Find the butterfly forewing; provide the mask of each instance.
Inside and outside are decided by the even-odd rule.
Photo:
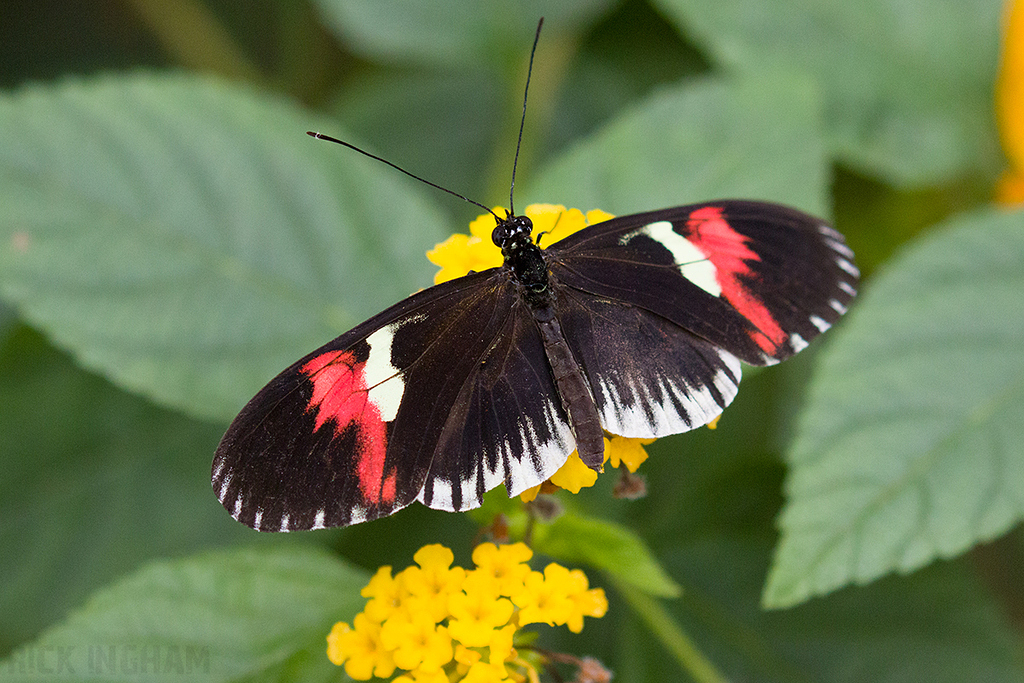
[[[258,529],[274,531],[340,526],[388,515],[417,499],[429,469],[432,452],[452,404],[475,365],[468,359],[483,354],[490,344],[495,320],[509,315],[507,282],[496,269],[419,292],[300,360],[276,377],[247,404],[222,438],[213,465],[213,485],[221,501],[237,520]]]
[[[582,292],[638,306],[667,319],[749,363],[763,365],[780,361],[799,351],[840,317],[855,294],[859,275],[841,235],[819,219],[787,207],[759,202],[725,200],[619,217],[581,231],[551,246],[547,252],[553,276],[562,284]]]

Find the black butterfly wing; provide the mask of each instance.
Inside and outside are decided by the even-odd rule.
[[[545,251],[555,281],[576,291],[637,306],[671,322],[753,365],[772,364],[793,355],[842,316],[856,293],[859,274],[841,234],[820,219],[781,205],[737,200],[723,200],[619,217],[589,228],[552,245]]]
[[[430,507],[455,511],[479,507],[484,493],[503,482],[510,497],[542,482],[558,470],[575,447],[575,440],[565,411],[556,389],[540,335],[529,308],[521,298],[515,295],[511,308],[484,354],[479,357],[458,398],[451,406],[451,413],[437,446],[433,461],[419,500]]]
[[[634,305],[593,296],[567,288],[559,289],[558,308],[563,332],[591,388],[603,429],[614,434],[637,438],[654,438],[683,432],[705,424],[720,414],[736,395],[741,375],[740,361],[726,350],[649,311]]]
[[[419,498],[432,507],[457,511],[480,505],[483,491],[503,482],[517,492],[544,480],[565,460],[574,443],[547,367],[538,334],[505,271],[494,269],[429,288],[399,303],[296,362],[268,384],[243,409],[221,440],[213,464],[213,486],[220,500],[236,519],[258,530],[281,531],[341,526],[389,515]]]

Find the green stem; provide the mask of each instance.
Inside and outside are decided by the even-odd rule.
[[[609,575],[616,589],[668,650],[684,670],[698,683],[727,683],[727,679],[699,649],[677,622],[664,608],[660,602],[635,587],[620,581]]]

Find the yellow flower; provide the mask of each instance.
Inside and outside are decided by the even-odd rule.
[[[581,570],[572,570],[576,590],[569,595],[573,605],[566,623],[567,627],[574,633],[580,633],[583,628],[583,617],[588,616],[598,618],[602,617],[607,613],[608,603],[604,591],[600,588],[590,589],[587,578]]]
[[[1005,11],[1004,40],[995,93],[997,118],[1004,150],[1009,163],[1009,168],[1000,179],[996,191],[997,201],[1005,205],[1015,205],[1024,203],[1024,2],[1020,0],[1008,0]]]
[[[499,546],[492,543],[481,543],[473,551],[472,558],[476,568],[467,574],[467,584],[471,581],[476,585],[487,584],[495,596],[501,595],[508,596],[521,585],[525,577],[531,571],[527,563],[533,554],[531,549],[523,543],[507,544]]]
[[[465,683],[494,683],[508,679],[508,673],[506,668],[502,665],[495,665],[479,661],[470,666],[465,676],[461,680]]]
[[[396,666],[389,651],[383,647],[380,638],[381,627],[362,614],[356,615],[351,628],[344,622],[335,625],[328,637],[328,655],[333,664],[339,665],[344,664],[346,673],[355,680],[369,680],[372,676],[383,677],[391,676]]]
[[[449,596],[461,590],[466,573],[462,567],[449,568],[454,559],[451,550],[439,544],[424,546],[413,556],[419,567],[410,566],[401,573],[401,580],[405,588],[416,603],[416,607],[410,609],[421,609],[429,612],[435,623],[441,622],[447,615],[447,603]]]
[[[357,680],[391,676],[397,668],[401,674],[391,683],[434,683],[520,681],[536,679],[535,664],[519,657],[513,641],[521,626],[532,622],[567,626],[576,633],[582,629],[584,616],[603,616],[608,606],[602,589],[589,589],[586,574],[551,562],[542,573],[531,571],[527,563],[533,552],[522,543],[499,546],[486,542],[473,551],[476,568],[467,572],[451,565],[454,555],[442,545],[424,546],[415,555],[416,564],[391,577],[391,567],[382,567],[361,592],[378,614],[388,614],[380,623],[371,618],[366,611],[355,616],[352,627],[343,622],[336,624],[327,637],[329,661],[343,666],[350,677]]]
[[[612,466],[617,468],[621,465],[625,465],[630,472],[634,473],[648,457],[643,447],[655,441],[654,439],[637,439],[613,436],[610,442],[606,441],[605,456]]]
[[[565,567],[552,563],[545,568],[544,574],[535,571],[526,577],[522,590],[515,593],[512,598],[519,610],[519,622],[520,626],[532,623],[545,623],[549,625],[565,624],[573,608],[569,596],[567,579],[569,572]]]
[[[482,214],[470,223],[470,235],[456,234],[427,252],[428,260],[442,268],[435,276],[435,285],[462,276],[472,271],[480,271],[502,265],[503,259],[500,250],[490,238],[495,225],[495,218],[489,214]],[[567,209],[562,205],[534,204],[526,207],[524,215],[531,219],[534,225],[533,238],[535,242],[542,233],[547,233],[541,238],[541,245],[545,247],[590,225],[610,219],[612,215],[599,210],[592,210],[585,214],[577,209]],[[507,212],[502,207],[495,207],[494,213],[503,217]]]
[[[553,562],[546,567],[543,575],[534,571],[524,583],[524,591],[512,597],[520,609],[519,620],[520,625],[531,623],[546,623],[550,625],[567,625],[573,633],[582,632],[584,616],[603,617],[607,610],[607,600],[603,589],[589,589],[587,577],[581,570],[570,570]]]
[[[653,443],[654,439],[637,439],[613,435],[604,439],[605,451],[605,463],[609,463],[616,468],[625,465],[630,472],[635,472],[648,456],[643,446]],[[577,451],[573,451],[565,463],[547,482],[576,494],[583,488],[593,486],[597,479],[597,473],[585,465],[579,457]],[[520,495],[522,501],[527,502],[534,500],[540,491],[543,484],[526,490]]]
[[[438,627],[428,613],[418,613],[410,616],[396,615],[385,622],[380,631],[380,641],[385,648],[391,651],[395,665],[406,670],[421,669],[425,671],[438,670],[453,658],[452,639],[444,626]]]
[[[489,662],[493,665],[499,665],[515,656],[515,650],[513,646],[514,635],[517,629],[516,624],[509,624],[495,631],[488,645],[489,651]]]
[[[453,594],[449,599],[448,606],[452,618],[449,622],[449,630],[452,636],[468,647],[483,647],[488,645],[493,637],[493,630],[507,624],[513,612],[513,605],[507,598],[497,598],[487,593],[475,592],[471,594],[461,593]]]
[[[396,612],[400,611],[404,602],[408,600],[409,594],[400,580],[396,577],[391,577],[391,566],[381,566],[367,586],[363,588],[360,594],[366,598],[370,598],[364,611],[368,618],[379,624]]]
[[[393,679],[392,683],[450,683],[449,678],[442,669],[428,671],[421,669],[412,670],[409,674],[404,674]]]
[[[560,488],[568,490],[576,495],[582,488],[591,487],[597,482],[598,473],[587,466],[578,455],[578,451],[574,450],[561,468],[550,477],[550,482]],[[605,437],[605,461],[607,461],[609,440]]]

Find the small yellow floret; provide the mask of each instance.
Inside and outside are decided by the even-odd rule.
[[[610,441],[606,441],[606,456],[612,466],[617,468],[621,465],[625,465],[630,472],[634,473],[649,456],[643,447],[654,442],[654,439],[641,439],[613,436]]]
[[[355,680],[369,680],[372,676],[389,677],[396,667],[391,654],[382,644],[380,638],[381,627],[371,621],[362,613],[356,615],[351,628],[343,622],[335,625],[328,637],[328,654],[334,664],[344,664],[346,673]]]
[[[578,493],[582,488],[591,487],[597,482],[598,473],[587,466],[578,455],[578,451],[574,450],[563,465],[550,479],[551,483],[574,494]],[[609,440],[605,439],[605,452],[607,456]]]

